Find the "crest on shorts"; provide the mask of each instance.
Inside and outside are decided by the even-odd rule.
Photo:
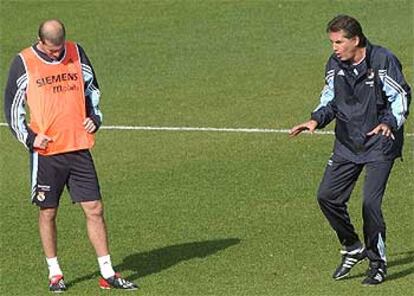
[[[45,199],[45,192],[38,192],[37,195],[37,200],[41,202],[43,202]]]

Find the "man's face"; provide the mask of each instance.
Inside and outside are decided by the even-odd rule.
[[[333,51],[338,58],[342,61],[349,61],[353,62],[355,57],[356,52],[358,48],[357,46],[359,42],[359,37],[356,36],[351,38],[345,38],[345,32],[342,30],[337,32],[329,32],[329,38],[332,45]]]
[[[50,42],[51,41],[45,40],[46,41],[39,40],[39,44],[40,48],[43,52],[47,54],[47,56],[53,59],[53,60],[57,60],[60,56],[64,49],[64,42],[60,45],[55,45]]]

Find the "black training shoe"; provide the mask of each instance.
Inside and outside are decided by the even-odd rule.
[[[101,289],[116,289],[133,290],[137,290],[138,286],[137,285],[122,278],[119,273],[116,273],[115,275],[111,277],[106,279],[102,278],[99,279],[99,285]]]
[[[361,248],[350,252],[346,251],[341,251],[342,257],[342,261],[333,274],[333,278],[336,280],[339,280],[347,276],[354,265],[361,262],[367,257],[366,250],[365,248]]]
[[[367,276],[362,282],[363,285],[368,286],[376,285],[381,283],[385,280],[387,271],[387,267],[385,263],[378,261],[371,261],[369,265],[369,269],[367,271]]]
[[[53,292],[54,293],[62,293],[62,292],[66,291],[66,287],[64,281],[63,275],[56,275],[51,278],[49,282],[49,291]]]

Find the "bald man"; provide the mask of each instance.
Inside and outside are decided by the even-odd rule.
[[[135,290],[138,286],[124,279],[113,269],[109,252],[107,234],[98,180],[90,150],[94,144],[94,136],[102,121],[102,114],[99,108],[100,92],[93,68],[83,49],[76,43],[65,40],[65,27],[61,21],[54,19],[43,22],[39,27],[37,43],[21,51],[12,62],[5,92],[5,116],[13,134],[30,152],[32,188],[30,201],[39,207],[39,232],[49,271],[49,290],[53,292],[62,292],[66,290],[63,274],[58,262],[57,253],[57,232],[56,219],[60,198],[65,186],[69,193],[73,203],[79,203],[85,215],[88,237],[96,253],[102,278],[98,281],[102,289],[115,289]],[[27,105],[30,113],[30,126],[26,121],[25,105]]]

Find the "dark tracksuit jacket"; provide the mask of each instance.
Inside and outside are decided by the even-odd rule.
[[[335,55],[331,56],[326,66],[326,83],[321,95],[320,103],[310,117],[318,122],[318,128],[323,128],[336,118],[334,153],[339,155],[352,162],[363,163],[379,160],[390,160],[401,156],[403,143],[403,125],[408,115],[408,109],[411,99],[411,91],[403,76],[400,62],[390,51],[379,46],[371,45],[368,41],[366,59],[356,66],[340,61]],[[380,123],[385,123],[392,128],[396,139],[386,138],[380,135],[370,136],[365,135]]]
[[[332,156],[328,163],[318,191],[318,201],[322,211],[335,231],[341,244],[349,251],[361,246],[360,241],[350,220],[346,204],[350,197],[353,188],[364,166],[366,170],[366,176],[364,186],[363,216],[364,220],[364,237],[369,259],[373,261],[386,261],[385,252],[385,225],[381,209],[382,199],[394,159],[402,155],[403,137],[403,125],[408,115],[408,109],[411,98],[411,91],[403,76],[401,64],[395,56],[388,50],[379,46],[372,45],[368,42],[366,49],[366,57],[359,65],[353,65],[341,61],[333,54],[329,59],[326,66],[326,84],[321,94],[320,103],[310,117],[318,122],[318,128],[322,128],[335,119],[335,142]],[[384,123],[391,127],[395,140],[381,134],[369,136],[366,135],[380,123]]]

